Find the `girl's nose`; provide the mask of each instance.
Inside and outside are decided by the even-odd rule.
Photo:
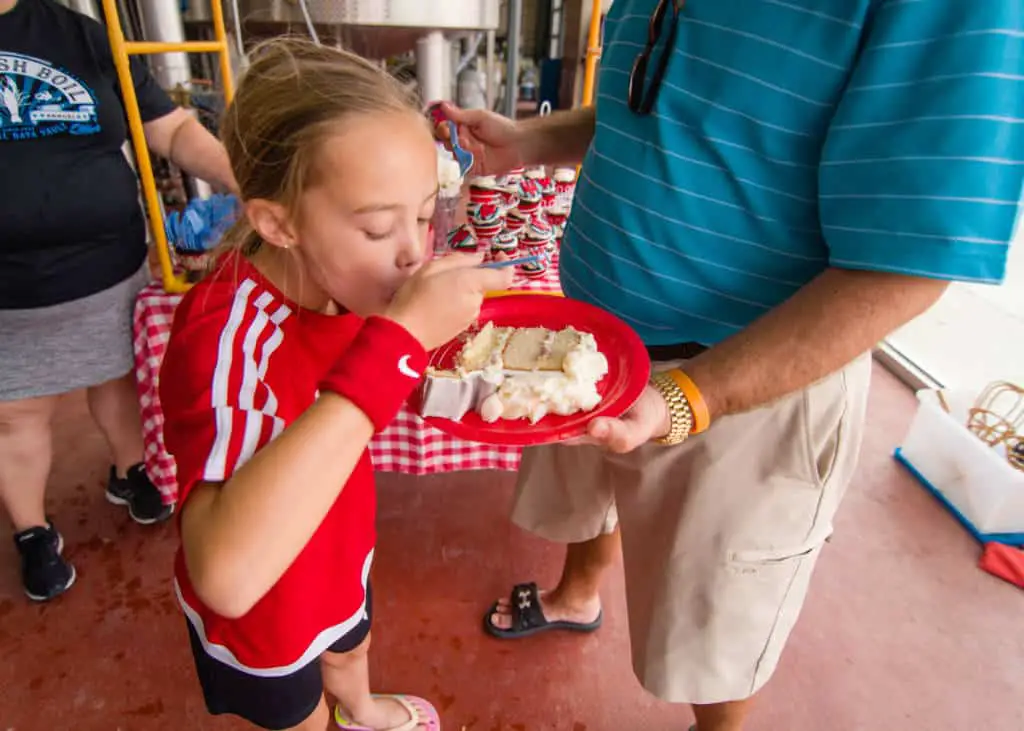
[[[416,226],[404,239],[397,252],[396,264],[399,269],[416,268],[429,259],[429,252],[433,251],[432,232],[428,232],[424,240],[421,233],[422,229]]]

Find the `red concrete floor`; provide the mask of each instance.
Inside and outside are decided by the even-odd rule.
[[[762,695],[750,731],[1019,731],[1024,730],[1024,593],[975,569],[978,547],[890,458],[913,414],[914,398],[888,374],[878,370],[870,408],[870,425],[859,477],[839,518],[835,537],[822,559],[809,602],[775,680]],[[425,694],[439,705],[448,731],[612,730],[673,731],[686,729],[690,711],[651,701],[638,687],[630,672],[621,574],[606,586],[606,625],[590,638],[548,635],[510,645],[485,637],[479,627],[483,608],[518,579],[555,580],[562,553],[511,528],[505,518],[513,477],[505,474],[460,474],[424,480],[382,475],[374,677],[379,688]],[[71,396],[62,407],[58,434],[70,447],[60,449],[51,485],[51,508],[80,574],[70,594],[48,606],[31,606],[20,593],[12,545],[4,539],[0,553],[0,731],[71,729],[78,731],[231,731],[245,727],[236,721],[206,716],[191,666],[183,623],[171,595],[168,577],[174,542],[170,526],[142,529],[104,502],[101,484],[106,468],[102,442],[89,422],[81,397]]]

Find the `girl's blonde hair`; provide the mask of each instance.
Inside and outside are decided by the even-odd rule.
[[[420,111],[416,95],[376,65],[352,53],[318,45],[303,39],[285,37],[268,41],[252,50],[250,66],[240,81],[234,98],[225,113],[220,133],[243,200],[264,199],[279,202],[294,213],[299,196],[315,179],[317,154],[322,142],[337,130],[338,123],[359,114]],[[223,246],[252,254],[259,245],[259,238],[243,215],[224,239]]]

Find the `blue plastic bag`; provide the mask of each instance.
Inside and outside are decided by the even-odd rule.
[[[238,199],[231,195],[215,195],[207,199],[192,199],[182,212],[172,212],[165,220],[165,232],[171,246],[177,251],[192,253],[202,253],[214,248],[226,232],[236,221],[241,210]]]

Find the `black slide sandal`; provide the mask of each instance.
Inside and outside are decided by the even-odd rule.
[[[596,631],[602,625],[603,611],[593,623],[561,621],[550,622],[545,618],[540,605],[538,586],[534,583],[514,585],[511,594],[512,626],[508,629],[496,627],[492,621],[492,616],[498,612],[498,603],[494,604],[484,618],[484,628],[487,633],[499,639],[518,639],[553,630],[558,630],[585,633]]]

